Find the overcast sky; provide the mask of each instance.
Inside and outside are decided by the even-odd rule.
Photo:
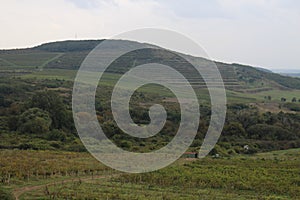
[[[170,29],[186,35],[201,45],[212,59],[231,63],[235,62],[273,69],[285,68],[300,69],[300,1],[296,0],[168,0],[51,0],[47,1],[35,0],[9,0],[1,2],[0,13],[1,34],[0,41],[0,49],[28,47],[51,41],[73,39],[95,39],[108,38],[117,34],[134,29],[149,27]]]

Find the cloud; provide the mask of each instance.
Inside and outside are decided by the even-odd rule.
[[[81,8],[88,9],[98,7],[99,5],[97,0],[65,0],[68,2],[72,3],[78,7]]]
[[[224,18],[228,17],[227,12],[226,14],[220,5],[217,0],[204,1],[198,0],[181,1],[167,0],[155,0],[158,2],[166,9],[172,10],[172,12],[179,17],[190,18]]]
[[[70,39],[74,39],[77,33],[78,39],[110,38],[108,37],[130,30],[139,28],[152,27],[170,29],[184,34],[196,41],[206,49],[208,53],[213,59],[230,62],[238,62],[273,68],[294,67],[300,67],[299,55],[300,49],[300,28],[299,24],[300,18],[300,3],[295,0],[211,0],[207,1],[203,0],[176,1],[172,0],[57,0],[46,1],[34,0],[23,1],[19,0],[10,0],[1,3],[0,12],[1,33],[0,42],[0,48],[27,47],[50,41]]]

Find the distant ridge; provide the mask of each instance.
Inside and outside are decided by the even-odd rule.
[[[269,73],[273,73],[274,72],[268,69],[259,67],[254,67],[257,69],[261,71]]]
[[[67,52],[86,51],[90,51],[96,47],[99,43],[103,41],[104,40],[67,40],[69,41],[56,42],[46,43],[35,47],[32,49],[38,50],[52,52]]]
[[[296,77],[300,78],[300,73],[279,73],[282,75],[292,77]]]
[[[77,70],[90,51],[103,41],[103,39],[99,40],[72,40],[52,42],[39,45],[32,48],[23,49],[5,50],[0,50],[0,65],[1,69],[24,69],[28,70],[41,69],[60,69]],[[267,69],[234,63],[230,64],[215,61],[215,62],[219,69],[227,89],[243,92],[250,90],[252,92],[264,90],[269,90],[273,88],[286,89],[300,89],[300,78],[291,77],[275,73]],[[124,58],[123,57],[111,73],[123,73],[128,67],[132,67],[132,61],[134,54],[130,57]],[[144,55],[140,57],[140,61],[133,61],[137,64],[162,61],[160,56],[150,51],[144,51]],[[197,57],[192,57],[202,63],[208,62],[206,59]],[[178,64],[175,58],[168,58],[174,64]],[[133,41],[123,41],[128,45],[132,45]],[[185,71],[186,66],[182,65],[183,71]],[[153,57],[149,61],[149,54]]]

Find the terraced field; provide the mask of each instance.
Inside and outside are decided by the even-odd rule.
[[[4,51],[0,51],[0,76],[12,76],[25,75],[24,78],[36,78],[57,79],[74,80],[77,70],[88,53],[102,41],[69,41],[44,44],[34,48],[26,49]],[[262,70],[253,67],[236,64],[230,64],[215,62],[222,76],[225,86],[228,91],[228,96],[230,101],[244,102],[263,101],[266,96],[271,96],[276,102],[283,97],[290,99],[299,95],[300,83],[300,79],[283,76]],[[133,52],[125,55],[121,58],[116,60],[113,65],[109,67],[107,72],[117,75],[111,79],[113,80],[130,68],[148,62],[156,62],[170,65],[177,69],[188,78],[190,83],[196,88],[206,88],[205,83],[201,77],[197,76],[189,66],[182,60],[171,53],[146,50],[139,53]],[[191,57],[191,59],[200,64],[206,65],[210,62],[202,58]],[[176,84],[183,84],[182,80],[175,80],[171,80]],[[214,85],[219,85],[220,83],[215,82]],[[132,44],[127,40],[128,45]],[[149,54],[152,57],[149,61]],[[164,78],[169,76],[163,75]]]

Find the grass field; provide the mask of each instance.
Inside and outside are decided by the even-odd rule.
[[[217,199],[299,199],[300,189],[300,149],[290,149],[290,150],[262,153],[250,156],[239,156],[215,159],[208,157],[201,160],[187,160],[181,159],[168,167],[154,172],[142,174],[130,174],[120,173],[109,169],[97,161],[87,153],[78,153],[47,151],[32,151],[4,150],[0,151],[1,167],[1,177],[7,178],[7,173],[10,173],[10,182],[2,182],[0,187],[19,195],[19,199],[127,199]]]
[[[35,71],[32,73],[24,75],[19,76],[24,79],[53,79],[64,80],[68,80],[73,81],[75,78],[77,71],[73,70],[69,70],[49,69],[45,69],[47,70]]]
[[[243,96],[245,98],[254,98],[260,101],[265,101],[265,97],[267,96],[271,96],[273,102],[280,102],[281,98],[283,97],[287,99],[287,102],[291,102],[291,101],[293,97],[300,98],[300,91],[298,90],[291,90],[285,89],[287,90],[279,89],[271,89],[273,90],[259,92],[251,94],[247,93],[242,93],[234,92],[232,93],[239,97]]]
[[[8,66],[22,66],[24,67],[28,66],[37,67],[41,66],[46,63],[51,61],[53,59],[58,58],[56,57],[60,54],[57,53],[41,52],[37,52],[33,53],[21,53],[17,54],[11,53],[1,53],[0,55],[0,59],[4,62],[11,65]]]

